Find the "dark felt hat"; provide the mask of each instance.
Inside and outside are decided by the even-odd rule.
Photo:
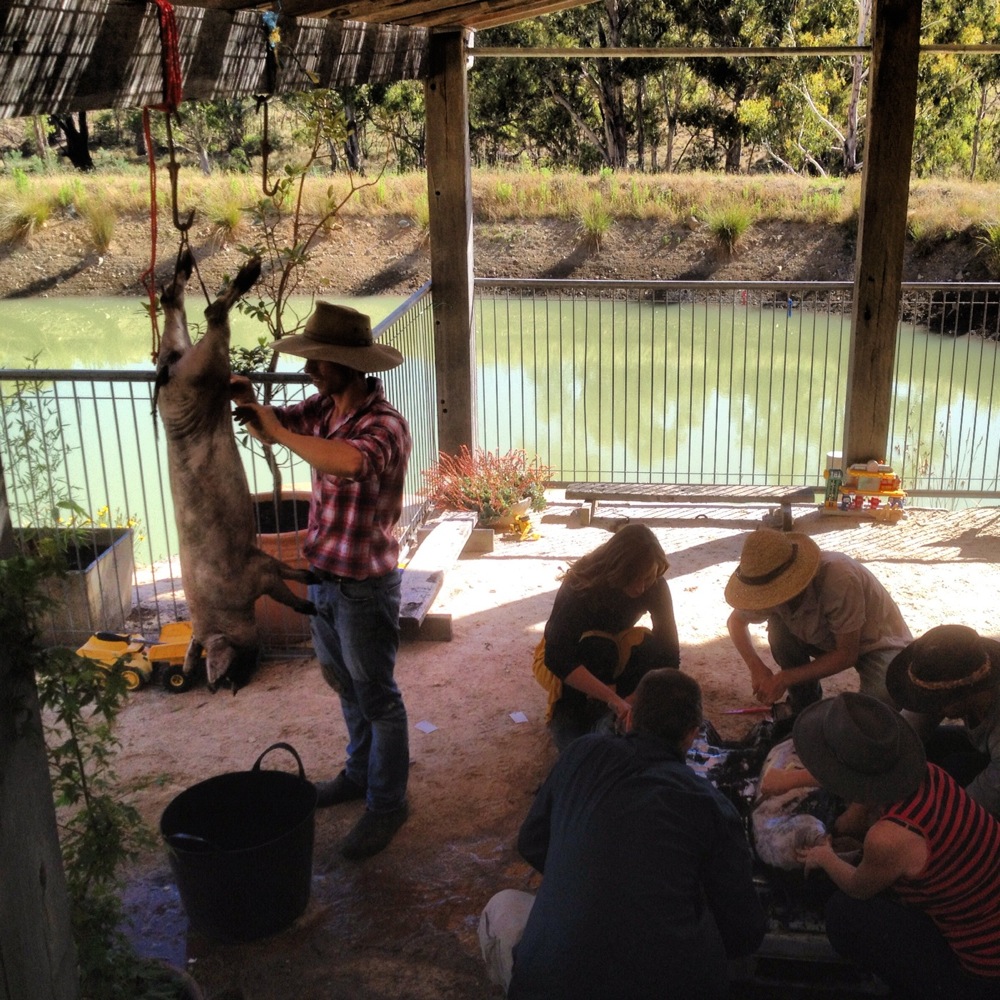
[[[337,363],[361,372],[389,371],[404,363],[403,355],[394,347],[374,341],[369,317],[353,308],[322,301],[318,301],[301,334],[288,336],[275,341],[272,346],[273,350],[295,355],[311,360],[323,360]]]
[[[904,799],[917,790],[926,773],[926,758],[920,738],[907,721],[896,711],[874,698],[860,693],[846,692],[834,698],[822,700],[807,707],[796,718],[793,729],[794,746],[805,767],[824,788],[847,801],[871,804],[886,804]]]
[[[887,668],[886,685],[890,695],[899,707],[918,712],[937,712],[997,685],[1000,666],[1000,643],[982,638],[974,629],[961,625],[950,624],[933,627],[898,653]]]

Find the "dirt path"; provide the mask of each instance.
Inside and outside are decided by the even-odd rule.
[[[494,552],[462,558],[448,574],[435,610],[453,615],[453,642],[405,642],[396,671],[408,708],[411,730],[411,819],[387,851],[363,864],[347,863],[336,852],[336,844],[357,817],[356,803],[317,813],[312,899],[305,915],[283,934],[251,945],[225,946],[185,936],[185,920],[163,851],[157,847],[132,872],[130,893],[140,948],[184,963],[213,1000],[450,1000],[499,997],[481,971],[475,932],[479,911],[492,893],[503,887],[534,887],[536,879],[512,848],[517,827],[555,755],[543,721],[544,695],[531,676],[529,662],[566,562],[599,544],[618,519],[637,516],[636,509],[610,508],[590,527],[570,527],[571,506],[557,498],[537,521],[539,540],[521,542],[498,537]],[[269,662],[237,696],[198,689],[176,696],[151,688],[135,694],[122,715],[120,771],[147,820],[155,826],[164,807],[179,791],[210,775],[249,768],[261,750],[281,739],[297,747],[309,778],[331,777],[342,764],[344,730],[335,695],[321,683],[314,660]],[[802,510],[795,524],[827,548],[847,552],[867,562],[896,598],[915,635],[942,622],[962,622],[1000,636],[1000,508],[956,513],[914,509],[896,526]],[[762,508],[674,507],[642,512],[672,558],[668,575],[682,642],[682,666],[704,686],[706,715],[726,737],[738,738],[756,717],[725,713],[752,704],[746,674],[726,636],[723,586],[736,562],[743,535],[760,521]],[[438,728],[425,734],[414,727],[424,720]],[[528,722],[514,722],[512,712],[524,712]]]

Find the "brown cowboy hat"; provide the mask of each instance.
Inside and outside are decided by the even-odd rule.
[[[783,532],[768,528],[760,528],[749,534],[743,546],[739,565],[730,578],[725,589],[725,598],[730,605],[738,610],[757,611],[772,608],[789,600],[801,592],[814,577],[820,562],[820,548],[808,535],[794,532]]]
[[[915,792],[926,774],[926,758],[920,738],[910,725],[899,713],[871,696],[847,691],[835,697],[811,704],[796,717],[792,732],[794,746],[805,767],[824,788],[849,802],[885,804],[902,800]]]
[[[404,363],[403,355],[393,347],[373,341],[370,317],[350,307],[318,301],[301,334],[284,337],[274,342],[273,350],[298,356],[311,360],[322,360],[337,363],[361,372],[389,371]]]
[[[900,707],[917,712],[933,712],[942,710],[980,692],[994,688],[1000,679],[1000,643],[984,639],[974,629],[961,625],[940,625],[929,630],[898,653],[887,669],[886,684],[889,694]]]

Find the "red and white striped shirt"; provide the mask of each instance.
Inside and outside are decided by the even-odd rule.
[[[911,797],[890,807],[882,818],[899,824],[920,834],[928,845],[928,860],[923,872],[916,878],[898,880],[893,887],[900,899],[931,917],[966,970],[978,976],[1000,978],[1000,823],[967,794],[948,774],[933,764],[928,764],[927,777]]]

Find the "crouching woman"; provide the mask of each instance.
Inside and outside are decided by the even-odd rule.
[[[583,733],[613,728],[615,723],[624,732],[629,726],[632,697],[640,679],[652,668],[679,667],[679,646],[671,598],[665,577],[669,562],[655,534],[644,524],[626,524],[607,541],[574,563],[564,576],[532,665],[535,676],[549,694],[549,715],[554,741],[560,750]],[[652,628],[635,625],[648,612]]]

